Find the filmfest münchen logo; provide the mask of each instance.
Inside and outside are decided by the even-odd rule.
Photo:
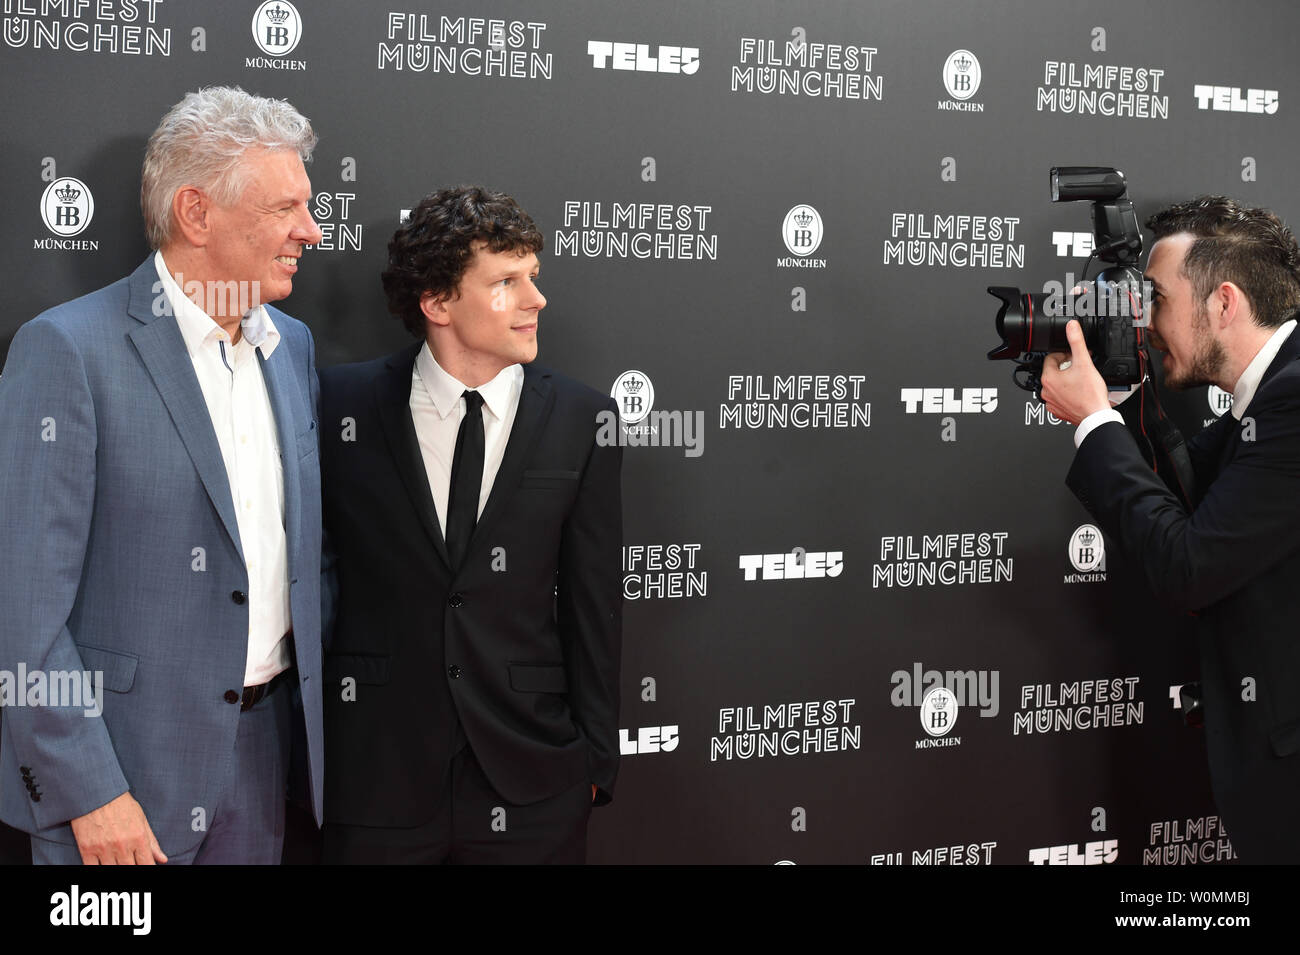
[[[949,95],[958,100],[967,100],[978,91],[982,76],[979,61],[969,50],[956,50],[948,57],[943,68],[943,81]]]
[[[93,218],[94,208],[93,196],[85,183],[73,177],[62,177],[50,183],[44,191],[41,201],[41,214],[46,227],[56,235],[64,237],[76,236],[86,229]]]
[[[820,215],[815,208],[808,205],[796,205],[786,214],[782,227],[783,240],[790,253],[795,256],[809,256],[816,252],[822,240],[823,234],[823,224]]]
[[[286,0],[269,0],[257,6],[252,23],[252,34],[259,48],[269,56],[277,57],[286,56],[294,50],[301,39],[302,21],[297,9]]]

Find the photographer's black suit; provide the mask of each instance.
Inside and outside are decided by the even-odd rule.
[[[1173,609],[1198,613],[1205,730],[1213,791],[1228,834],[1243,863],[1300,863],[1300,333],[1293,331],[1269,366],[1240,423],[1230,412],[1188,442],[1197,484],[1196,505],[1191,515],[1147,465],[1133,437],[1117,422],[1100,425],[1084,439],[1067,478],[1068,486],[1119,546],[1131,566],[1144,568],[1150,590]]]
[[[616,409],[610,397],[531,364],[525,366],[522,392],[506,451],[459,572],[451,569],[409,408],[413,366],[422,342],[385,359],[321,370],[323,514],[338,577],[337,618],[325,661],[326,823],[402,829],[427,824],[447,798],[449,766],[466,741],[493,790],[511,804],[531,804],[582,787],[589,808],[592,782],[599,787],[597,804],[610,800],[618,764],[618,684],[621,629],[621,448],[597,445],[598,412]]]

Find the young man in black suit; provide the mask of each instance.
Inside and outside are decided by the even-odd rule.
[[[1300,585],[1300,340],[1293,315],[1300,304],[1300,251],[1292,234],[1273,213],[1220,197],[1205,197],[1162,211],[1146,223],[1156,236],[1145,273],[1154,290],[1150,338],[1163,355],[1164,385],[1177,389],[1212,383],[1233,394],[1232,410],[1191,440],[1188,449],[1196,481],[1190,513],[1149,468],[1119,413],[1109,408],[1106,386],[1093,366],[1076,321],[1068,329],[1072,353],[1049,356],[1043,377],[1043,398],[1054,415],[1077,424],[1078,452],[1066,482],[1136,568],[1143,568],[1152,593],[1177,610],[1197,612],[1206,739],[1214,796],[1240,860],[1252,863],[1300,863]]]
[[[536,365],[538,317],[546,302],[536,284],[543,237],[527,214],[509,196],[469,186],[425,197],[393,237],[383,281],[390,310],[419,341],[384,359],[321,372],[323,514],[337,573],[337,616],[326,662],[326,862],[583,862],[590,807],[610,800],[617,768],[621,615],[621,448],[597,443],[598,415],[617,408],[609,397]]]

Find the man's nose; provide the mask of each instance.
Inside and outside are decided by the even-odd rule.
[[[323,232],[308,211],[304,211],[303,215],[305,220],[298,223],[298,227],[295,233],[295,238],[307,245],[316,245],[323,239]]]

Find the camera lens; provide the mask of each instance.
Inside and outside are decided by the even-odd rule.
[[[989,359],[1018,359],[1029,353],[1068,352],[1070,347],[1066,333],[1066,326],[1072,317],[1079,321],[1087,343],[1092,347],[1096,326],[1096,317],[1084,315],[1071,315],[1048,296],[1020,292],[1016,287],[989,287],[988,291],[1003,303],[996,317],[996,328],[1003,344],[989,353]]]

